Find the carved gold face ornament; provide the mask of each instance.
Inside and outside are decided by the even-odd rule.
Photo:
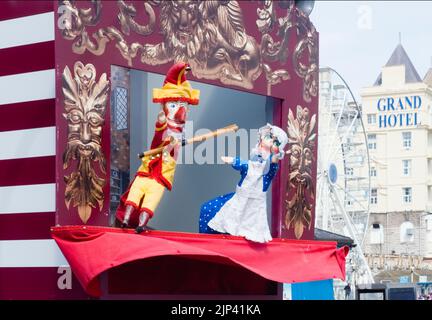
[[[85,157],[90,157],[93,151],[100,148],[102,127],[104,123],[103,115],[99,112],[93,109],[87,112],[77,109],[72,109],[66,117],[68,121],[68,142],[77,144],[80,154]]]
[[[103,188],[105,184],[105,179],[98,176],[98,172],[94,168],[92,163],[95,161],[99,163],[99,168],[102,173],[106,172],[105,160],[101,145],[101,136],[106,104],[108,97],[109,83],[104,72],[97,82],[95,67],[91,64],[84,65],[79,61],[74,64],[74,75],[72,75],[68,67],[64,68],[62,88],[64,99],[64,117],[67,121],[68,129],[68,139],[65,151],[63,155],[63,169],[67,169],[73,160],[77,160],[77,167],[68,175],[63,176],[66,184],[65,193],[65,203],[67,208],[78,207],[78,213],[82,221],[86,223],[91,215],[92,208],[98,207],[102,210],[104,197]]]

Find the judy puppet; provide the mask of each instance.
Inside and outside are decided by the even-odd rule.
[[[221,157],[226,164],[231,164],[234,169],[240,171],[241,178],[234,193],[230,193],[211,200],[202,205],[199,225],[201,233],[227,233],[238,236],[242,236],[249,240],[256,242],[264,243],[272,240],[268,224],[267,213],[266,193],[279,167],[278,161],[284,157],[284,148],[288,141],[287,133],[279,127],[268,124],[258,130],[258,142],[251,152],[251,158],[248,162],[237,157]]]

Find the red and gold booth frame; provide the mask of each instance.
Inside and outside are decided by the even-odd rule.
[[[109,226],[110,196],[111,105],[110,96],[113,79],[111,72],[112,65],[163,74],[177,61],[188,62],[192,68],[187,79],[214,85],[272,97],[277,101],[273,109],[273,124],[285,129],[289,136],[288,154],[281,163],[281,169],[272,184],[272,237],[279,238],[313,240],[316,180],[318,85],[318,34],[308,17],[296,7],[294,1],[188,1],[64,1],[58,1],[54,9],[57,14],[55,37],[57,154],[56,163],[57,196],[56,224],[61,226],[76,225]],[[111,273],[109,285],[122,289],[123,283],[133,284],[137,278],[127,280],[127,274],[141,272],[139,263],[117,276],[115,270]],[[259,287],[265,284],[248,272],[244,271],[246,282],[257,283]],[[154,264],[154,270],[159,270],[158,260],[148,261],[147,266]],[[234,272],[230,276],[237,277],[238,273]],[[161,287],[157,282],[153,288]],[[126,293],[134,292],[127,288]]]
[[[273,184],[272,235],[276,237],[295,239],[313,239],[317,158],[318,56],[318,34],[308,17],[296,7],[294,1],[188,1],[69,1],[65,0],[57,2],[55,10],[58,14],[55,36],[57,151],[57,225],[109,225],[110,165],[110,107],[111,66],[115,65],[162,74],[176,61],[186,61],[192,66],[188,79],[210,84],[278,98],[279,105],[274,106],[274,124],[286,130],[289,136],[288,155],[282,162],[280,171]]]

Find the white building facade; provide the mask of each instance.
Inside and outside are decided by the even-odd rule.
[[[361,174],[369,174],[371,178],[370,203],[370,216],[364,249],[367,254],[373,254],[398,256],[415,256],[424,259],[432,259],[432,67],[423,79],[418,74],[401,44],[399,43],[373,86],[364,88],[361,92],[362,118],[367,134],[370,162],[369,173],[363,168]]]

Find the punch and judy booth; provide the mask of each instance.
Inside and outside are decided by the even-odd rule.
[[[2,144],[0,202],[0,273],[2,298],[171,298],[176,297],[197,298],[232,297],[282,299],[282,283],[306,282],[345,277],[345,249],[336,249],[336,242],[313,241],[317,158],[318,56],[318,34],[306,13],[293,1],[159,1],[5,1],[0,4],[0,84],[2,88],[0,107]],[[161,88],[168,70],[179,61],[191,66],[186,78],[194,89],[200,90],[199,104],[191,107],[185,127],[185,138],[202,135],[230,124],[239,125],[236,133],[185,146],[179,153],[173,189],[165,193],[146,230],[138,235],[132,228],[119,228],[115,215],[121,196],[130,184],[141,161],[136,155],[149,149],[160,106],[152,101],[154,88]],[[289,137],[285,156],[267,194],[268,218],[273,241],[259,244],[233,235],[199,233],[200,205],[215,196],[233,188],[239,179],[229,166],[220,163],[220,155],[248,157],[249,148],[255,144],[257,129],[269,123],[281,127]]]

